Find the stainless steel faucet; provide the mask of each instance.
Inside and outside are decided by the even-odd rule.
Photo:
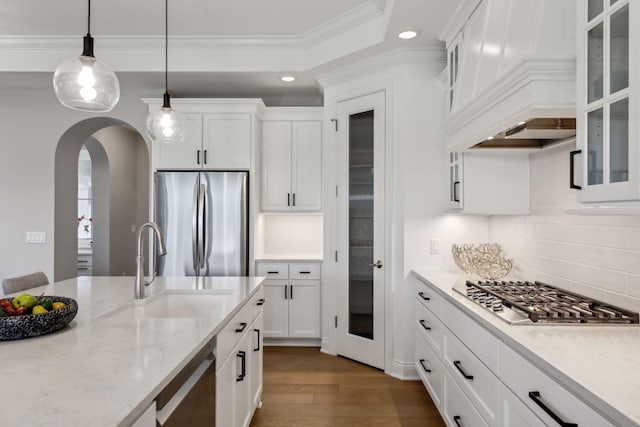
[[[144,272],[144,260],[142,240],[143,238],[143,233],[145,229],[150,228],[154,230],[158,242],[160,246],[160,255],[165,256],[167,253],[165,243],[161,232],[157,224],[151,222],[147,222],[140,227],[137,234],[137,246],[136,267],[135,290],[135,299],[144,299],[144,286],[148,286],[155,278],[155,270],[153,273],[153,277],[151,282],[146,282]]]

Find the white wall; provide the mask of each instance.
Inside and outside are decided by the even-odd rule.
[[[567,145],[531,155],[531,216],[491,217],[489,224],[490,238],[502,244],[508,256],[514,258],[514,272],[527,280],[539,280],[635,310],[640,310],[640,215],[610,216],[592,216],[565,214],[564,208],[576,206],[576,191],[569,188],[569,151],[572,147]]]
[[[0,279],[20,275],[39,270],[45,271],[51,281],[54,276],[54,166],[56,145],[64,132],[77,122],[96,115],[69,110],[58,102],[51,87],[35,89],[24,88],[14,89],[0,89],[0,127],[3,131],[3,137],[0,143],[0,245]],[[123,87],[120,101],[113,111],[105,115],[126,121],[143,134],[148,110],[131,88]],[[26,231],[45,231],[48,243],[42,244],[25,244]]]
[[[108,275],[135,275],[136,230],[149,219],[149,174],[149,158],[144,141],[138,133],[123,126],[112,126],[101,129],[92,136],[104,146],[109,163],[109,268]],[[95,211],[94,216],[104,214]]]

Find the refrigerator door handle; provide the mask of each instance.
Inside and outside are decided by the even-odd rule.
[[[200,246],[199,251],[200,259],[199,268],[201,269],[205,267],[206,251],[206,207],[205,205],[206,189],[204,184],[200,184],[200,190],[198,206],[199,211],[198,216],[200,220],[200,237],[199,242]]]
[[[198,226],[199,228],[198,219],[198,209],[199,191],[200,185],[196,184],[194,187],[194,192],[192,212],[192,244],[193,264],[194,272],[195,270],[197,273],[199,261],[198,256]]]

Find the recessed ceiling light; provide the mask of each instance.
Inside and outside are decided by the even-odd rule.
[[[493,140],[494,138],[494,136],[490,136],[486,139],[489,140]]]
[[[519,125],[522,126],[520,125],[525,125],[526,123],[526,121],[522,121],[517,124]]]
[[[285,82],[292,82],[296,80],[296,77],[287,75],[285,76],[281,76],[280,79],[281,80]]]
[[[411,30],[407,30],[399,33],[398,36],[399,38],[407,40],[417,37],[418,33],[417,31]]]

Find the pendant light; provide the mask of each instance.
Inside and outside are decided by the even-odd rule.
[[[88,31],[84,39],[83,51],[80,57],[69,58],[60,64],[54,73],[53,82],[55,92],[58,99],[64,106],[76,110],[90,112],[106,112],[111,111],[118,101],[120,96],[120,88],[118,78],[110,67],[103,62],[95,58],[93,48],[93,39],[90,33],[91,0],[88,0]]]
[[[184,139],[185,133],[186,121],[183,115],[171,108],[170,101],[170,96],[168,92],[168,0],[165,0],[165,92],[163,98],[163,104],[162,108],[149,114],[146,123],[148,133],[151,139],[156,142],[169,143],[176,143],[180,142]]]

